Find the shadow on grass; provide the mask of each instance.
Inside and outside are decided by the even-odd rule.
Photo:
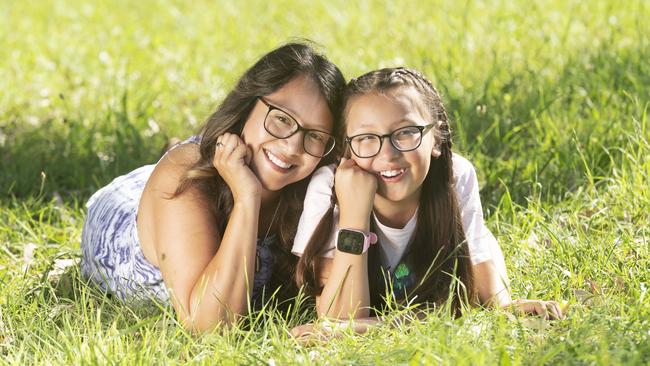
[[[143,325],[167,317],[171,322],[175,322],[173,310],[170,306],[151,300],[144,300],[126,305],[124,301],[108,293],[92,282],[82,277],[79,265],[75,264],[67,267],[64,271],[57,271],[50,265],[43,273],[40,279],[30,284],[24,298],[25,303],[35,303],[47,310],[50,320],[60,326],[65,326],[62,322],[70,317],[70,311],[87,320],[100,320],[103,325],[113,324],[117,325],[118,329],[131,327],[138,324]]]
[[[562,200],[565,192],[573,190],[586,183],[587,175],[591,175],[595,183],[609,176],[620,160],[625,158],[629,136],[640,133],[638,122],[644,118],[650,97],[650,64],[646,61],[650,56],[650,47],[629,47],[621,51],[613,42],[598,49],[573,53],[563,69],[552,75],[543,76],[539,66],[515,73],[508,70],[509,64],[495,64],[491,75],[487,76],[484,84],[464,95],[448,101],[454,124],[455,145],[474,158],[485,181],[481,194],[485,201],[496,205],[507,189],[513,202],[525,204],[527,197],[535,196],[536,182],[543,183],[542,194],[554,201]],[[442,91],[448,90],[441,84]]]
[[[163,324],[184,328],[176,320],[175,312],[171,304],[152,299],[131,300],[127,302],[104,290],[95,283],[83,277],[78,263],[67,267],[62,271],[56,271],[55,259],[43,271],[40,277],[35,279],[25,286],[26,290],[23,300],[26,304],[36,304],[48,313],[50,321],[59,326],[64,326],[63,322],[70,318],[70,311],[89,320],[99,320],[102,327],[114,325],[119,329],[133,330],[163,320]],[[251,308],[248,314],[239,318],[236,330],[243,332],[258,332],[269,328],[270,323],[284,325],[290,328],[313,320],[315,316],[315,300],[303,293],[290,297],[280,295],[280,288],[273,293],[269,293],[259,307]]]
[[[138,102],[136,112],[128,113],[130,102],[126,91],[122,94],[120,108],[106,111],[104,115],[98,117],[87,117],[77,110],[78,116],[52,117],[40,122],[36,127],[19,119],[9,122],[2,132],[6,137],[6,145],[0,147],[0,200],[6,200],[11,197],[21,198],[38,197],[50,198],[56,193],[65,200],[73,197],[83,201],[98,188],[106,184],[116,177],[140,166],[156,162],[164,150],[170,138],[161,133],[152,133],[148,125],[149,112],[145,102]],[[94,116],[100,112],[87,114]],[[188,136],[193,132],[188,130]]]

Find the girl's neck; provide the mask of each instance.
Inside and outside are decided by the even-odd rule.
[[[397,202],[388,200],[378,195],[375,196],[373,211],[382,224],[392,228],[403,228],[413,216],[419,207],[419,202],[420,192],[418,191],[411,196],[403,200]]]

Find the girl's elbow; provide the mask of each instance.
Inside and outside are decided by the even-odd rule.
[[[219,315],[218,317],[214,318],[207,319],[200,317],[194,318],[188,317],[190,318],[179,319],[180,322],[184,329],[194,334],[198,335],[208,333],[214,331],[215,329],[226,328],[234,324],[235,320],[233,317]]]

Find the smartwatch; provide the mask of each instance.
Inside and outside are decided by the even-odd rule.
[[[339,251],[352,254],[362,254],[366,252],[371,244],[375,244],[377,241],[377,235],[371,232],[369,233],[354,229],[339,229],[338,231],[336,247]]]

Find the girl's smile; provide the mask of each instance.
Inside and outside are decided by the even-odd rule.
[[[379,178],[385,182],[392,183],[397,182],[403,177],[406,172],[407,168],[392,168],[389,170],[378,171]]]
[[[432,154],[435,154],[433,134],[425,133],[422,137],[422,141],[419,147],[410,151],[398,151],[386,136],[378,153],[370,158],[361,158],[352,153],[352,158],[363,169],[374,174],[378,178],[377,203],[403,203],[407,202],[416,203],[419,198],[420,188],[428,172]],[[410,87],[401,87],[382,93],[372,93],[353,97],[349,102],[345,117],[348,137],[368,133],[382,135],[389,134],[398,129],[408,126],[425,126],[429,117],[422,105],[418,92]]]

